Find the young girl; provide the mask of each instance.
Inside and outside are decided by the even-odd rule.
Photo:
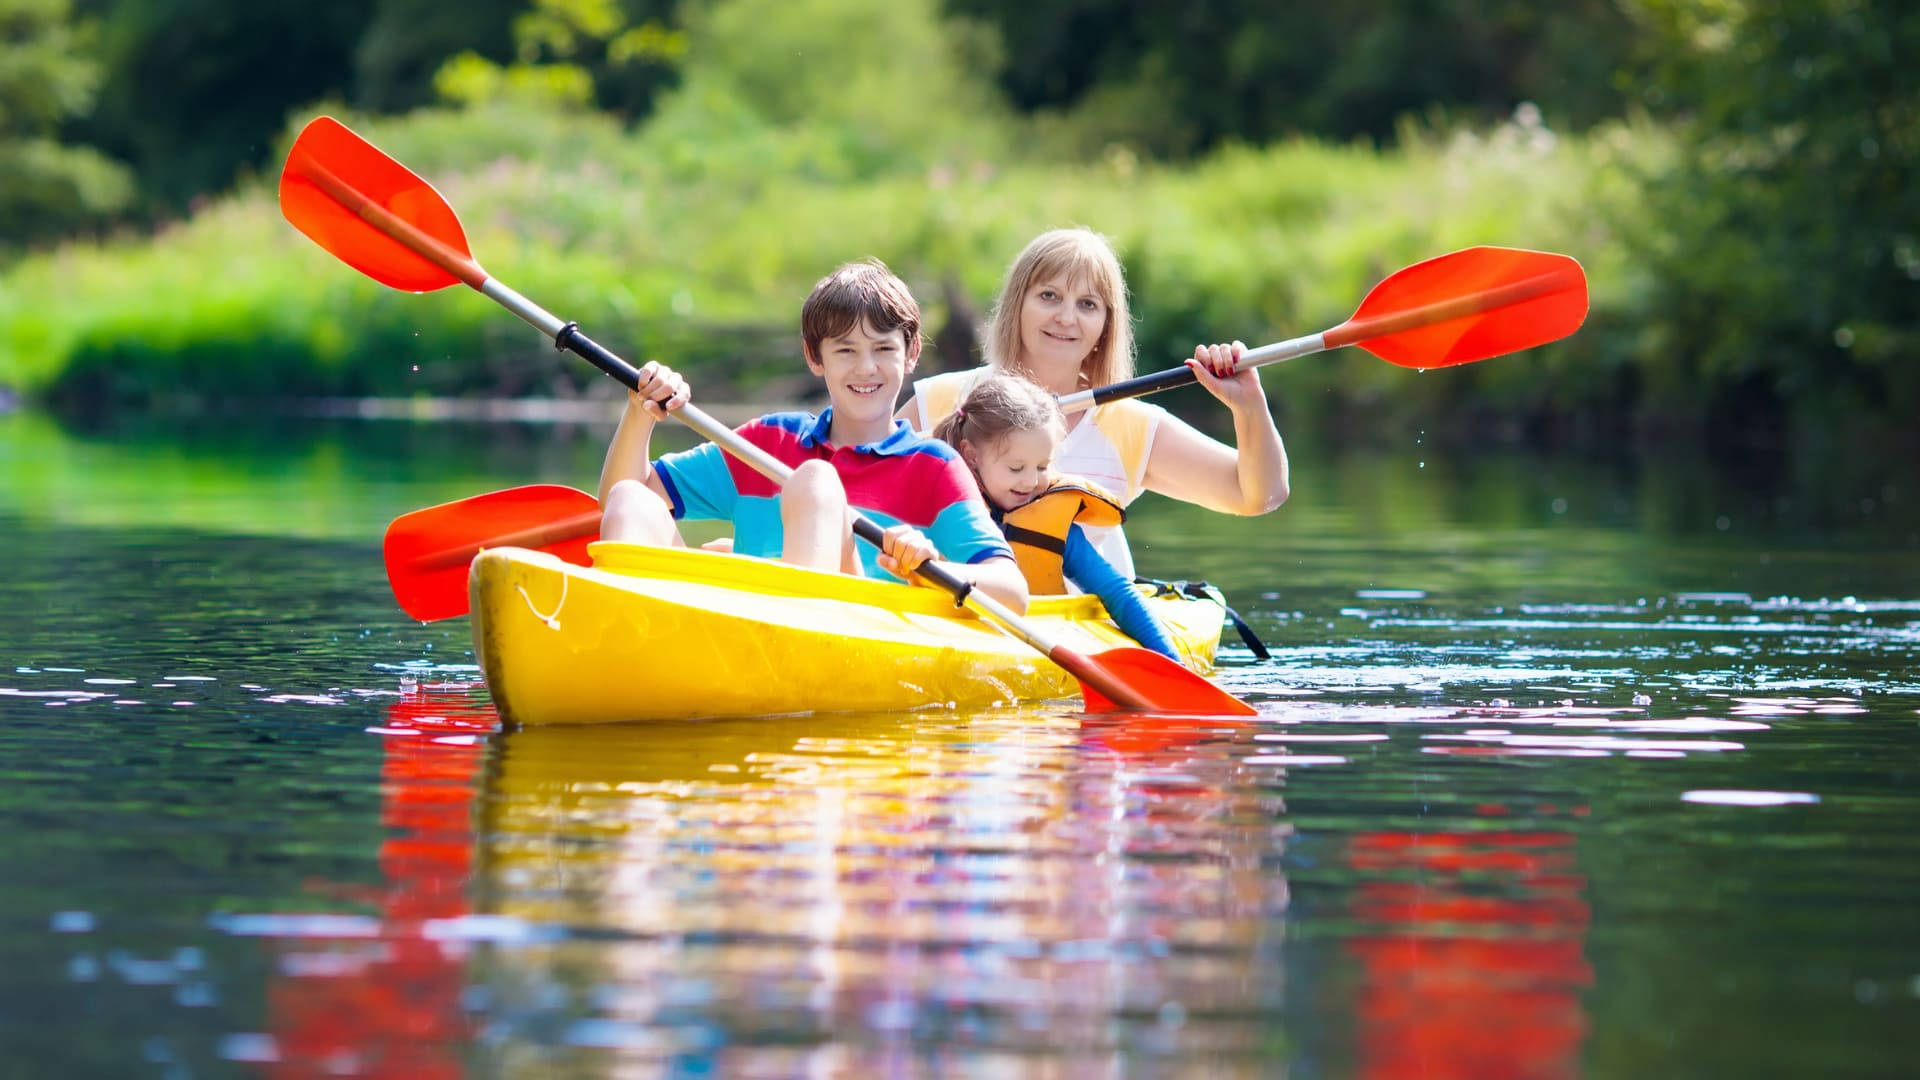
[[[1117,526],[1125,515],[1116,499],[1093,483],[1054,473],[1051,462],[1066,431],[1064,418],[1053,395],[1023,377],[994,373],[980,380],[935,430],[933,435],[957,449],[975,476],[1033,595],[1066,593],[1066,582],[1099,597],[1120,629],[1141,644],[1178,661],[1180,657],[1169,636],[1124,575],[1097,550],[1086,534],[1087,526]]]
[[[1146,489],[1225,513],[1256,515],[1276,509],[1288,496],[1288,459],[1255,369],[1237,369],[1244,345],[1200,345],[1188,361],[1200,384],[1232,411],[1236,445],[1230,446],[1205,435],[1157,405],[1138,398],[1112,402],[1068,417],[1067,434],[1058,447],[1058,468],[1108,487],[1125,507]],[[1105,386],[1133,375],[1134,350],[1126,287],[1119,261],[1105,238],[1084,228],[1050,230],[1033,240],[1013,263],[995,307],[985,345],[988,366],[919,380],[897,415],[919,430],[929,430],[945,418],[973,384],[991,371],[1023,374],[1057,396]],[[1131,552],[1118,528],[1092,527],[1088,532],[1121,573],[1133,575]]]

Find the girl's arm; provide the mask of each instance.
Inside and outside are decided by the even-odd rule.
[[[1229,407],[1234,418],[1235,446],[1227,446],[1169,414],[1159,424],[1148,459],[1143,485],[1148,489],[1221,512],[1250,516],[1268,513],[1282,504],[1289,495],[1289,464],[1284,444],[1269,411],[1257,369],[1234,370],[1245,347],[1237,341],[1230,346],[1201,346],[1187,365],[1195,370],[1197,381]]]
[[[1095,548],[1077,524],[1069,527],[1065,546],[1063,570],[1066,576],[1084,591],[1099,597],[1120,630],[1144,646],[1180,662],[1180,654],[1162,625],[1147,607],[1139,593]]]

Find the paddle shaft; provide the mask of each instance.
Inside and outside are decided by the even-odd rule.
[[[1351,319],[1329,330],[1247,350],[1240,358],[1240,368],[1257,367],[1281,362],[1515,304],[1578,284],[1563,272],[1553,272],[1394,313],[1363,319]],[[1062,411],[1071,413],[1114,401],[1153,393],[1197,382],[1197,376],[1191,367],[1181,366],[1057,398]]]

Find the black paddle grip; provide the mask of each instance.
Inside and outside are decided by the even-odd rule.
[[[640,384],[640,374],[637,368],[580,332],[576,322],[567,322],[554,337],[556,350],[571,352],[585,359],[632,390],[637,391]]]
[[[942,588],[954,597],[956,607],[964,606],[967,595],[974,589],[974,583],[960,578],[942,566],[930,562],[923,564],[914,571],[916,575]],[[866,541],[879,549],[883,549],[884,531],[878,524],[863,515],[855,514],[852,529],[856,537]]]
[[[1116,400],[1140,396],[1196,382],[1198,378],[1192,368],[1183,366],[1107,385],[1093,391],[1093,402],[1097,405]]]

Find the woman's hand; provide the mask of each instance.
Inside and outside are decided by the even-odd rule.
[[[638,387],[629,393],[629,405],[642,408],[647,415],[657,420],[665,419],[668,412],[690,401],[690,389],[684,377],[672,369],[655,361],[650,361],[640,368]]]
[[[1197,345],[1194,357],[1184,362],[1195,371],[1197,381],[1229,408],[1237,411],[1245,406],[1258,405],[1264,410],[1265,399],[1257,368],[1239,368],[1239,362],[1247,347],[1242,342],[1235,341],[1230,344]]]
[[[919,529],[901,523],[885,530],[879,564],[885,569],[903,579],[910,579],[914,571],[923,563],[939,559],[939,551]]]

